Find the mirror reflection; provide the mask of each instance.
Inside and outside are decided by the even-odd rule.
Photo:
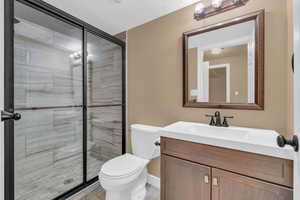
[[[194,102],[221,103],[255,103],[255,20],[233,25],[223,28],[194,35],[188,38],[188,81],[189,101]]]

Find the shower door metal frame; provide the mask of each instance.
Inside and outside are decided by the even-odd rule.
[[[51,5],[40,0],[4,0],[5,17],[4,22],[4,71],[5,76],[4,79],[4,109],[10,112],[14,112],[14,2],[17,1],[58,19],[81,28],[83,34],[82,37],[83,73],[83,101],[82,105],[83,121],[83,180],[81,184],[55,198],[54,200],[58,200],[65,199],[97,181],[98,181],[98,176],[88,181],[87,178],[87,60],[86,56],[87,48],[87,32],[91,33],[99,37],[107,40],[118,45],[122,48],[122,104],[119,106],[122,106],[122,153],[124,154],[126,150],[126,62],[126,46],[125,42],[79,19]],[[14,168],[15,170],[14,161],[14,122],[11,120],[5,122],[4,127],[4,157],[4,200],[14,200],[15,187],[14,178]]]

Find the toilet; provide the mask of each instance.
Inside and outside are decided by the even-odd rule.
[[[146,193],[146,186],[148,173],[147,172],[147,165],[150,160],[160,155],[160,147],[155,145],[156,142],[160,140],[159,127],[149,126],[136,124],[131,126],[131,138],[133,154],[127,153],[115,158],[108,161],[103,165],[99,174],[99,179],[101,186],[105,189],[106,193],[106,200],[144,200]]]

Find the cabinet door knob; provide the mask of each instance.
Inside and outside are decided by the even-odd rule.
[[[218,179],[217,178],[213,178],[212,183],[213,186],[218,186]]]
[[[297,152],[299,151],[299,140],[297,136],[295,134],[292,139],[293,140],[289,140],[284,137],[285,136],[279,135],[277,138],[277,142],[278,146],[283,148],[285,145],[289,145],[293,147],[296,153]]]
[[[204,177],[204,181],[207,185],[209,182],[209,176],[207,175],[205,176]]]

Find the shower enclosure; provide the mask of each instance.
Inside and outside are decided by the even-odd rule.
[[[41,1],[33,0],[5,0],[6,10],[5,95],[5,111],[22,114],[19,121],[5,120],[5,200],[43,200],[62,199],[98,180],[97,175],[104,162],[125,152],[125,71],[124,67],[125,53],[125,43]]]

